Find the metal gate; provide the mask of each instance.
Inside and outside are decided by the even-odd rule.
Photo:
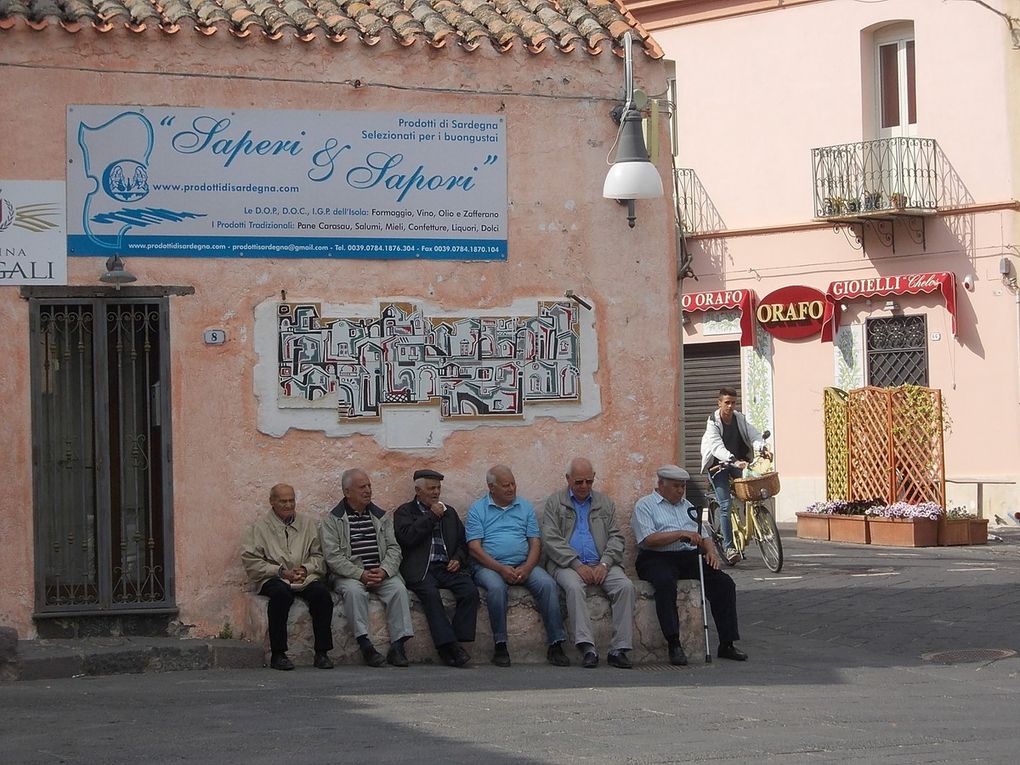
[[[173,584],[170,454],[168,306],[165,298],[125,300],[97,298],[76,300],[31,300],[31,338],[36,596],[36,613],[106,614],[172,608]]]
[[[717,407],[719,389],[725,386],[734,387],[740,395],[741,359],[739,342],[730,342],[684,345],[683,353],[683,467],[693,476],[688,485],[687,498],[697,507],[707,507],[707,498],[713,495],[707,477],[701,474],[701,460],[700,445],[707,420]]]

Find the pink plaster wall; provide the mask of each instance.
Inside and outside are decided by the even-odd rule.
[[[235,40],[221,33],[207,39],[184,31],[170,39],[156,32],[70,35],[51,26],[43,32],[4,32],[0,61],[33,63],[34,67],[5,69],[6,112],[17,115],[19,129],[6,132],[0,178],[63,179],[66,106],[70,103],[161,104],[248,108],[505,113],[508,119],[510,221],[510,257],[506,263],[133,259],[128,265],[140,284],[195,285],[195,295],[171,298],[171,319],[176,595],[182,621],[202,636],[242,622],[244,581],[239,562],[239,539],[245,525],[267,509],[268,489],[281,480],[296,486],[300,510],[325,513],[340,498],[339,473],[361,465],[371,471],[378,504],[389,508],[411,497],[410,472],[428,463],[446,472],[445,497],[461,510],[484,491],[484,470],[496,461],[513,465],[522,495],[537,502],[559,487],[565,463],[575,454],[591,455],[604,489],[615,495],[626,522],[634,501],[651,487],[654,467],[676,459],[676,374],[679,342],[672,218],[668,199],[638,202],[639,227],[628,230],[623,209],[600,197],[606,157],[616,132],[607,114],[622,93],[622,61],[613,55],[510,52],[404,49],[384,39],[376,47]],[[592,300],[598,309],[599,368],[602,414],[586,422],[565,425],[549,418],[527,427],[481,428],[449,435],[441,451],[387,452],[371,437],[327,438],[317,432],[295,432],[277,439],[257,433],[252,371],[254,307],[286,290],[332,303],[369,302],[377,296],[420,295],[451,311],[508,305],[517,297],[557,297],[569,288]],[[9,479],[8,510],[0,518],[5,550],[0,557],[0,622],[31,635],[33,598],[27,307],[12,288],[1,293],[4,429],[8,447],[0,455],[0,469]],[[636,67],[640,87],[654,93],[665,89],[663,64],[639,56]],[[71,284],[94,284],[102,268],[99,259],[69,259]],[[229,340],[221,347],[202,345],[202,330],[225,327]],[[232,73],[233,80],[208,77],[211,72]],[[450,89],[450,93],[416,90],[422,86]],[[342,81],[355,79],[369,84],[357,89]],[[401,91],[371,83],[399,84]]]
[[[960,338],[952,339],[948,316],[939,297],[897,297],[906,313],[927,312],[928,330],[942,335],[928,342],[930,385],[941,389],[954,426],[946,441],[946,467],[949,477],[983,477],[1014,482],[1020,479],[1020,388],[1017,296],[1001,280],[997,269],[1004,254],[1016,263],[1017,199],[1015,134],[1008,127],[1017,107],[1008,72],[1017,70],[1017,55],[1001,17],[975,3],[935,3],[919,0],[859,3],[830,1],[659,30],[654,34],[668,57],[677,61],[680,122],[678,167],[693,167],[723,222],[723,230],[752,229],[747,236],[694,237],[695,270],[701,281],[684,283],[687,291],[752,288],[760,298],[782,286],[804,284],[824,291],[831,281],[944,270],[975,277],[974,292],[958,287]],[[829,226],[813,227],[811,148],[873,138],[862,81],[873,49],[864,32],[885,23],[913,19],[917,60],[918,137],[936,138],[966,193],[961,203],[1002,208],[927,219],[927,248],[911,241],[902,226],[896,226],[896,253],[867,233],[867,253],[854,248]],[[773,365],[775,440],[785,487],[777,502],[781,519],[793,521],[793,513],[824,493],[822,390],[834,382],[833,348],[815,339],[775,342]],[[1020,492],[1015,485],[986,490],[985,517],[1020,506]],[[883,314],[881,300],[869,308],[861,300],[842,316],[844,324]],[[695,321],[686,328],[684,342],[710,342]],[[769,227],[791,227],[779,233],[757,230]],[[1005,12],[1005,2],[990,3]]]

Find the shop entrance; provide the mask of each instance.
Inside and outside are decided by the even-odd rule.
[[[133,299],[92,298],[55,300],[31,299],[31,338],[36,607],[40,635],[48,634],[46,616],[162,614],[174,613],[171,508],[168,309],[167,298]]]
[[[683,466],[693,477],[688,485],[687,498],[697,507],[707,507],[708,497],[713,496],[708,480],[700,471],[701,465],[700,445],[707,420],[717,407],[719,388],[726,386],[735,388],[740,395],[741,367],[740,347],[738,341],[687,345],[683,348]]]

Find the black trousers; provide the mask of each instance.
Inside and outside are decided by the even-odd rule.
[[[312,621],[314,640],[314,651],[321,652],[332,650],[333,646],[331,627],[333,603],[330,591],[322,580],[313,581],[301,590],[295,590],[281,579],[273,579],[266,582],[262,587],[259,594],[268,597],[269,601],[267,606],[271,652],[286,652],[288,648],[287,635],[287,621],[290,608],[296,596],[302,598],[307,602]]]
[[[663,635],[668,640],[679,638],[680,630],[676,603],[678,579],[699,579],[698,562],[698,553],[694,551],[660,551],[640,550],[636,560],[636,570],[640,578],[653,584],[657,616]],[[710,605],[720,644],[739,640],[736,605],[736,588],[731,576],[711,567],[706,563],[704,567],[705,597]]]
[[[463,569],[453,573],[446,571],[446,563],[432,563],[421,582],[407,582],[408,589],[415,593],[419,599],[426,616],[433,642],[436,647],[455,642],[470,642],[475,640],[477,614],[480,600],[477,586],[469,574]],[[456,604],[452,624],[441,599],[440,589],[449,589],[454,596]]]

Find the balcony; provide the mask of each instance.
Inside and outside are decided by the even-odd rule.
[[[823,147],[812,150],[814,197],[814,217],[834,222],[930,215],[936,211],[941,201],[938,160],[942,156],[935,139],[898,137]]]
[[[674,172],[674,194],[678,217],[682,233],[687,236],[722,230],[724,226],[722,219],[694,170],[689,168],[676,168]]]

